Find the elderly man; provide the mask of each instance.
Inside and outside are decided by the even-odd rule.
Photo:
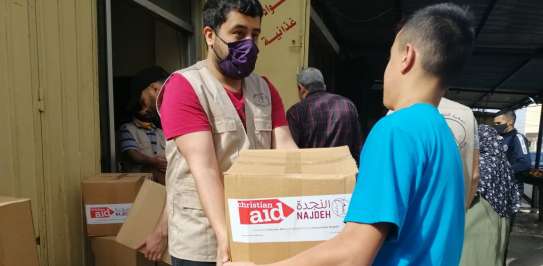
[[[349,146],[352,156],[358,161],[361,136],[357,108],[349,99],[326,91],[326,87],[322,73],[317,68],[308,68],[299,73],[298,78],[298,88],[299,96],[301,101],[289,109],[287,113],[287,117],[291,133],[296,144],[301,148],[317,148],[326,147]]]

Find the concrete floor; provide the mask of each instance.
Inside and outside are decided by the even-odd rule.
[[[509,266],[543,266],[543,222],[537,222],[537,214],[533,213],[522,213],[521,211],[518,215],[511,237],[511,241],[510,243],[507,264]]]

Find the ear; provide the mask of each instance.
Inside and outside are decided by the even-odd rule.
[[[211,27],[207,26],[205,26],[202,32],[208,46],[209,47],[213,47],[214,41],[214,31]]]
[[[403,74],[407,74],[413,67],[414,66],[417,55],[413,45],[409,43],[408,43],[403,47],[401,49],[401,73]]]

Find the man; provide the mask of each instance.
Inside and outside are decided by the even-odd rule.
[[[119,145],[123,156],[122,169],[127,172],[152,172],[154,180],[164,185],[164,175],[166,171],[166,158],[164,154],[164,150],[166,143],[161,129],[157,127],[158,113],[156,107],[156,97],[168,74],[165,70],[158,66],[154,66],[145,69],[137,73],[132,81],[131,88],[131,94],[128,105],[128,109],[133,117],[131,122],[123,124],[119,130],[120,141]],[[148,260],[159,261],[166,249],[168,233],[167,228],[167,221],[164,217],[162,221],[145,240],[139,248]]]
[[[167,162],[165,156],[165,141],[163,133],[161,129],[157,127],[158,114],[156,107],[156,101],[157,95],[165,80],[169,75],[163,68],[156,66],[144,69],[136,74],[131,84],[132,90],[128,108],[133,117],[132,122],[123,124],[120,128],[120,147],[123,157],[122,170],[128,172],[153,172],[154,181],[164,184],[164,176],[167,166]],[[167,245],[167,221],[165,216],[162,220],[139,248],[148,260],[159,261],[162,257]]]
[[[477,122],[472,110],[466,106],[443,97],[438,107],[440,113],[445,117],[446,121],[454,136],[462,158],[463,165],[466,209],[470,207],[478,187],[479,181],[479,151],[478,128]]]
[[[361,139],[360,132],[360,128],[356,106],[348,99],[344,97],[326,92],[326,87],[322,73],[317,68],[307,68],[300,72],[297,79],[300,102],[291,107],[287,113],[288,124],[294,140],[299,148],[311,148],[334,147],[347,145],[356,161],[358,162],[360,143]]]
[[[151,172],[155,173],[156,181],[164,183],[163,177],[166,167],[166,160],[164,155],[165,141],[162,130],[155,123],[158,117],[156,107],[156,96],[168,74],[165,70],[158,66],[154,66],[145,69],[137,73],[132,81],[130,100],[128,108],[132,116],[132,120],[122,125],[119,130],[119,144],[122,155],[122,170],[126,172]]]
[[[464,224],[464,189],[461,160],[454,138],[445,120],[436,108],[445,92],[448,82],[459,73],[472,49],[474,37],[474,31],[469,13],[456,5],[447,3],[430,6],[415,12],[397,34],[390,52],[390,57],[384,76],[384,105],[395,113],[381,119],[370,132],[361,155],[359,176],[346,219],[346,226],[336,237],[294,257],[271,265],[275,266],[290,265],[302,266],[311,265],[353,265],[426,265],[455,266],[459,264],[462,247]],[[231,265],[253,265],[232,263]]]
[[[515,174],[521,173],[531,169],[531,160],[528,148],[529,146],[527,138],[522,134],[517,131],[514,127],[516,120],[516,114],[512,111],[508,111],[500,115],[499,115],[494,118],[495,128],[503,138],[503,142],[506,147],[507,156]]]
[[[207,0],[203,9],[204,25],[203,32],[208,48],[207,59],[171,75],[159,95],[158,102],[162,124],[167,141],[166,152],[168,167],[166,174],[169,237],[169,249],[174,265],[220,265],[229,260],[229,247],[226,224],[223,179],[222,173],[230,167],[241,149],[297,148],[289,131],[281,99],[277,91],[270,82],[253,73],[257,59],[258,49],[255,43],[261,31],[262,5],[256,0]]]

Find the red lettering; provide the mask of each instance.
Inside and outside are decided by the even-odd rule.
[[[90,213],[91,218],[107,218],[111,217],[114,213],[114,211],[109,208],[105,207],[102,207],[98,208],[91,208]]]
[[[238,206],[241,224],[275,224],[280,223],[293,213],[294,211],[291,207],[282,202],[277,199],[271,200],[256,200],[238,201]]]

